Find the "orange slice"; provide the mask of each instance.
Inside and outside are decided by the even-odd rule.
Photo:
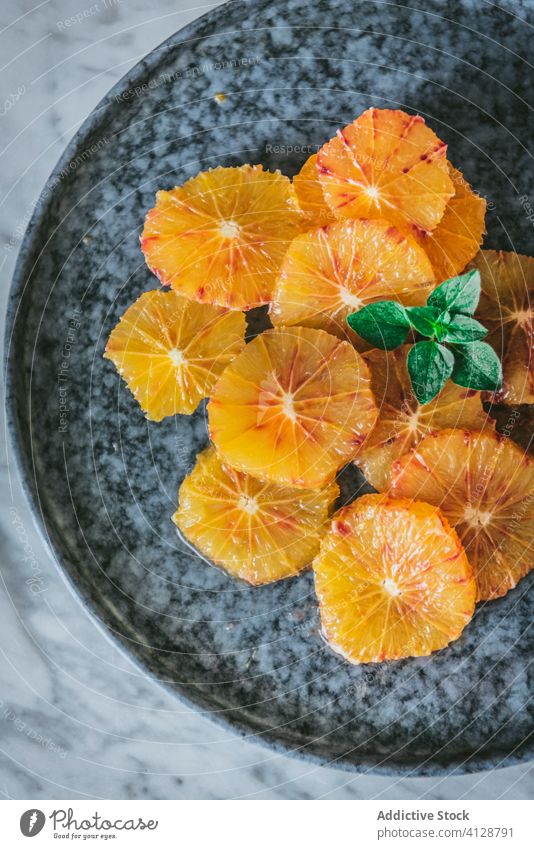
[[[454,193],[446,159],[446,146],[425,123],[420,115],[411,116],[400,110],[377,109],[371,108],[342,130],[318,152],[318,172],[326,202],[338,216],[353,218],[381,218],[401,227],[407,224],[414,225],[426,231],[434,230],[443,217],[446,205]]]
[[[410,238],[403,235],[394,227],[386,222],[377,220],[346,220],[318,229],[312,230],[295,238],[289,247],[274,294],[269,314],[274,325],[300,325],[319,328],[353,341],[359,351],[367,350],[370,346],[349,328],[346,322],[347,316],[371,301],[390,299],[409,305],[423,305],[433,285],[433,271],[425,252]]]
[[[426,232],[414,226],[410,228],[409,232],[426,252],[432,264],[437,282],[448,279],[462,272],[477,252],[482,242],[485,228],[486,200],[474,192],[461,173],[449,164],[450,173],[455,189],[455,193],[446,206],[443,217],[433,232]]]
[[[378,495],[365,495],[336,514],[313,565],[323,633],[333,650],[354,664],[423,656],[443,648],[459,637],[473,615],[476,589],[470,565],[456,533],[436,508],[424,503]]]
[[[510,252],[483,250],[478,255],[472,266],[479,269],[481,275],[482,293],[476,316],[490,331],[485,341],[491,344],[502,361],[503,369],[503,387],[495,399],[508,404],[534,404],[534,258]]]
[[[336,217],[325,201],[317,170],[317,153],[309,157],[293,180],[293,184],[299,206],[305,216],[305,228],[321,227],[336,221]]]
[[[179,493],[179,506],[173,520],[185,538],[202,554],[212,562],[223,567],[229,574],[256,586],[295,575],[310,563],[318,550],[320,540],[332,506],[340,492],[335,482],[323,489],[308,491],[280,486],[273,483],[263,483],[250,476],[237,471],[220,460],[212,447],[200,453],[194,469],[181,485]]]
[[[408,345],[389,352],[374,350],[364,356],[371,370],[371,385],[379,411],[377,424],[358,455],[357,463],[370,483],[378,490],[387,489],[393,461],[416,445],[428,434],[447,427],[463,427],[477,429],[493,426],[493,421],[484,413],[480,392],[463,388],[449,381],[438,396],[428,404],[421,406],[414,397],[406,364]]]
[[[393,466],[391,489],[392,494],[422,499],[438,506],[458,532],[475,573],[478,587],[477,601],[504,596],[534,565],[533,537],[534,533],[534,461],[506,437],[486,432],[480,433],[451,429],[423,439],[413,452],[400,458]]]
[[[261,166],[244,165],[236,168],[219,168],[201,173],[174,190],[158,192],[156,205],[147,215],[141,241],[142,249],[149,267],[164,284],[169,284],[179,293],[196,300],[235,309],[249,309],[269,302],[274,284],[288,244],[302,227],[301,216],[290,180],[279,173],[264,172]]]
[[[207,397],[222,371],[244,346],[246,322],[243,314],[189,301],[173,292],[154,290],[142,295],[125,313],[110,335],[104,356],[112,361],[148,418],[156,422],[177,413],[188,414],[193,412],[202,398]]]
[[[300,327],[269,330],[255,338],[224,372],[215,387],[208,408],[210,435],[222,458],[231,465],[258,478],[292,486],[313,488],[322,486],[333,479],[337,470],[354,457],[375,422],[376,412],[367,366],[351,345],[323,331]]]

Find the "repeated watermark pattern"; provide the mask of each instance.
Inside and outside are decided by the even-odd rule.
[[[7,722],[11,723],[17,732],[24,735],[30,740],[50,752],[57,754],[60,758],[65,759],[68,754],[66,750],[55,742],[49,737],[45,736],[23,719],[11,708],[6,705],[4,701],[0,699],[0,718]]]
[[[98,2],[56,22],[57,29],[61,32],[68,30],[73,27],[86,21],[96,15],[101,11],[108,10],[114,7],[122,5],[123,0],[98,0]]]
[[[534,208],[532,204],[528,195],[525,194],[519,197],[519,202],[524,214],[527,221],[534,225]]]
[[[289,155],[294,153],[306,155],[311,155],[315,153],[320,149],[320,145],[304,144],[278,144],[266,143],[265,148],[265,153]]]
[[[47,588],[45,583],[44,576],[30,540],[23,521],[17,509],[13,505],[10,509],[11,520],[16,534],[17,539],[22,549],[22,553],[18,558],[30,572],[29,576],[25,579],[25,583],[32,595],[38,596],[45,592]]]
[[[21,217],[17,219],[14,227],[7,241],[5,242],[4,249],[6,253],[10,252],[20,244],[32,216],[36,204],[32,204]]]
[[[51,196],[64,179],[77,170],[81,165],[85,163],[96,153],[110,143],[108,137],[103,137],[90,145],[65,165],[58,174],[53,177],[46,185],[43,189],[39,198],[34,200],[28,207],[22,216],[18,218],[12,231],[9,237],[4,244],[4,249],[5,253],[9,253],[19,245],[26,231],[28,225],[31,219],[37,204],[41,204]]]
[[[168,85],[180,80],[194,79],[204,75],[208,75],[219,71],[253,66],[262,62],[263,56],[254,55],[230,58],[222,58],[218,61],[204,63],[196,65],[191,65],[184,69],[171,72],[164,72],[145,83],[140,84],[115,95],[115,102],[125,102],[141,96],[162,85]],[[221,92],[217,99],[221,100]]]
[[[66,433],[68,430],[68,420],[70,412],[68,397],[71,374],[71,358],[73,346],[76,340],[77,332],[81,324],[81,318],[82,314],[79,309],[75,309],[72,314],[68,322],[68,330],[64,341],[59,365],[57,375],[59,424],[57,429],[61,433]]]
[[[64,179],[77,170],[81,165],[85,163],[97,152],[109,144],[109,138],[103,137],[91,144],[64,166],[54,179],[48,183],[43,194],[47,195],[53,192],[62,181]]]
[[[509,413],[509,416],[504,426],[500,430],[501,434],[509,438],[519,421],[521,415],[518,409],[512,408]]]
[[[27,90],[25,85],[22,84],[18,86],[16,91],[9,94],[0,105],[0,118],[5,116],[26,93]]]

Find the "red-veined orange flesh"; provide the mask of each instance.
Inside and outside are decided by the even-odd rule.
[[[408,231],[425,251],[431,261],[437,282],[448,279],[461,273],[477,253],[482,242],[485,228],[486,201],[472,190],[469,184],[458,170],[449,165],[451,177],[455,188],[455,194],[448,202],[442,219],[431,233],[412,226]]]
[[[317,551],[332,507],[340,492],[337,484],[333,483],[323,489],[305,490],[286,487],[270,482],[261,482],[251,476],[237,471],[219,459],[214,449],[210,448],[199,454],[194,470],[182,483],[179,493],[179,506],[173,520],[185,538],[203,555],[213,563],[221,566],[231,575],[254,585],[259,585],[293,576],[310,564]]]
[[[423,656],[443,648],[459,637],[473,615],[476,589],[471,567],[456,533],[436,508],[421,502],[380,495],[365,495],[336,514],[313,565],[323,633],[333,650],[354,664]]]
[[[336,217],[325,201],[317,170],[317,153],[309,157],[293,180],[293,184],[299,205],[305,217],[305,227],[310,229],[327,225],[336,221]]]
[[[192,299],[229,308],[246,310],[269,302],[282,260],[289,243],[302,227],[302,214],[299,210],[293,188],[288,178],[280,174],[264,171],[261,166],[244,165],[236,168],[219,167],[199,174],[180,187],[157,193],[156,205],[147,215],[141,241],[142,249],[149,267],[164,284],[169,284],[179,293]]]
[[[393,461],[417,445],[426,435],[444,428],[459,427],[479,429],[494,427],[493,421],[483,410],[480,392],[461,387],[449,381],[435,399],[425,405],[420,405],[414,396],[406,364],[409,346],[403,346],[390,352],[374,350],[364,355],[371,372],[371,385],[379,412],[377,424],[363,446],[356,461],[370,483],[378,490],[385,490],[388,485]]]
[[[414,451],[394,462],[391,488],[392,494],[425,500],[438,506],[458,532],[475,573],[478,589],[477,601],[504,596],[534,566],[534,461],[517,446],[504,436],[485,432],[481,433],[453,429],[443,431],[420,442]]]
[[[171,291],[153,290],[142,295],[125,313],[110,335],[104,356],[112,361],[148,418],[156,422],[177,413],[188,414],[193,412],[201,399],[208,396],[220,374],[244,346],[246,324],[244,314],[190,301]]]
[[[353,218],[382,218],[400,227],[412,225],[429,232],[435,229],[443,217],[447,203],[454,194],[454,187],[449,174],[446,156],[447,147],[426,124],[421,116],[408,114],[400,110],[377,109],[371,108],[337,134],[319,150],[317,162],[318,172],[326,202],[338,216]]]
[[[254,339],[223,373],[214,389],[208,408],[210,435],[221,457],[231,465],[261,479],[298,487],[320,487],[331,481],[340,467],[355,457],[362,443],[374,425],[376,412],[367,366],[350,344],[320,330],[299,327],[271,329]]]
[[[476,316],[490,331],[485,340],[492,345],[502,362],[503,368],[503,388],[496,394],[496,399],[507,404],[534,404],[534,258],[511,252],[482,250],[476,258],[472,266],[479,269],[481,276],[482,292]]]
[[[370,346],[349,328],[346,321],[347,316],[369,303],[379,300],[393,300],[411,306],[424,304],[434,284],[433,270],[425,253],[414,241],[386,222],[377,220],[344,220],[300,235],[293,240],[286,255],[270,309],[270,316],[274,325],[298,325],[320,328],[344,338],[351,339],[359,351],[368,350]]]

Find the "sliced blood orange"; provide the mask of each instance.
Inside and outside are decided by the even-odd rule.
[[[342,130],[319,150],[317,165],[325,199],[336,215],[351,218],[382,218],[400,227],[410,224],[429,232],[435,229],[443,217],[446,205],[454,193],[446,158],[446,146],[425,123],[420,115],[411,116],[400,110],[377,109],[371,108]]]
[[[482,250],[472,265],[478,268],[481,274],[482,292],[476,316],[490,331],[485,341],[491,344],[503,362],[503,389],[496,395],[496,400],[509,404],[534,404],[534,258],[510,252]]]
[[[112,361],[148,418],[157,421],[177,413],[188,414],[193,412],[202,398],[207,397],[222,371],[244,346],[246,323],[244,314],[190,301],[171,291],[153,290],[142,295],[125,313],[110,335],[104,356]]]
[[[299,205],[305,216],[305,226],[310,228],[321,227],[334,222],[337,218],[325,201],[317,170],[317,154],[313,154],[304,164],[299,173],[293,178],[293,184]]]
[[[249,309],[269,302],[274,284],[288,244],[301,228],[302,218],[290,180],[283,175],[264,171],[261,166],[244,165],[236,168],[218,168],[201,173],[174,190],[158,192],[156,205],[147,215],[140,243],[148,265],[164,284],[169,284],[179,293],[196,300],[234,309]]]
[[[214,449],[210,447],[199,455],[194,469],[181,485],[179,493],[179,508],[172,518],[183,535],[199,552],[234,576],[256,586],[292,576],[310,564],[317,551],[331,509],[340,491],[334,482],[325,488],[311,491],[280,486],[273,483],[263,483],[249,475],[237,471],[219,459]]]
[[[456,533],[436,508],[424,503],[381,495],[365,495],[336,514],[313,565],[323,633],[332,649],[354,664],[428,655],[457,639],[473,616],[476,588],[471,567]]]
[[[446,206],[443,217],[433,232],[424,231],[415,226],[410,227],[409,232],[426,252],[432,264],[437,282],[448,279],[460,273],[473,258],[481,245],[485,229],[486,200],[473,191],[461,172],[449,165],[451,176],[455,189],[455,193]]]
[[[360,337],[351,331],[346,322],[347,315],[373,301],[387,299],[410,305],[423,305],[434,284],[433,270],[425,253],[414,241],[386,222],[377,220],[344,220],[328,226],[310,231],[295,238],[288,249],[270,309],[270,316],[274,325],[300,325],[320,328],[353,341],[358,350],[368,350],[370,346]]]
[[[458,532],[475,573],[478,589],[477,601],[504,596],[534,566],[534,461],[517,446],[502,435],[450,429],[424,439],[413,452],[400,458],[393,465],[391,488],[392,494],[421,499],[438,506]]]
[[[493,420],[488,418],[482,407],[481,393],[474,390],[466,389],[449,382],[434,400],[423,406],[418,403],[413,393],[406,363],[409,346],[403,346],[391,352],[373,350],[364,356],[371,370],[371,385],[379,411],[377,424],[357,457],[357,463],[370,483],[378,490],[387,489],[393,461],[414,447],[427,434],[448,427],[463,427],[477,429],[493,427]]]
[[[265,480],[301,487],[320,487],[333,479],[337,470],[354,457],[375,422],[376,412],[367,366],[350,344],[320,330],[299,327],[270,329],[254,339],[223,373],[215,387],[208,408],[210,435],[222,458],[234,467]]]

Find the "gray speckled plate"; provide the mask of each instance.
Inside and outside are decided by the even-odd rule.
[[[451,158],[490,201],[487,245],[531,252],[532,230],[523,198],[532,188],[534,170],[527,148],[533,135],[525,102],[532,86],[530,27],[522,20],[533,6],[519,0],[497,7],[484,0],[412,0],[410,8],[392,2],[340,0],[233,2],[200,19],[156,49],[108,94],[71,143],[46,186],[23,245],[13,285],[8,340],[8,408],[22,475],[39,520],[60,563],[103,622],[153,676],[210,715],[281,749],[353,769],[414,773],[473,770],[527,759],[532,753],[532,642],[528,632],[534,610],[528,577],[504,599],[479,608],[464,636],[448,649],[426,659],[353,668],[331,653],[319,638],[311,575],[259,589],[244,587],[195,557],[177,538],[171,521],[178,485],[207,439],[204,407],[193,416],[148,423],[109,362],[101,359],[105,340],[121,314],[140,292],[157,284],[144,265],[137,238],[157,188],[169,188],[205,168],[251,161],[292,174],[315,148],[371,104],[419,111],[449,144]]]

